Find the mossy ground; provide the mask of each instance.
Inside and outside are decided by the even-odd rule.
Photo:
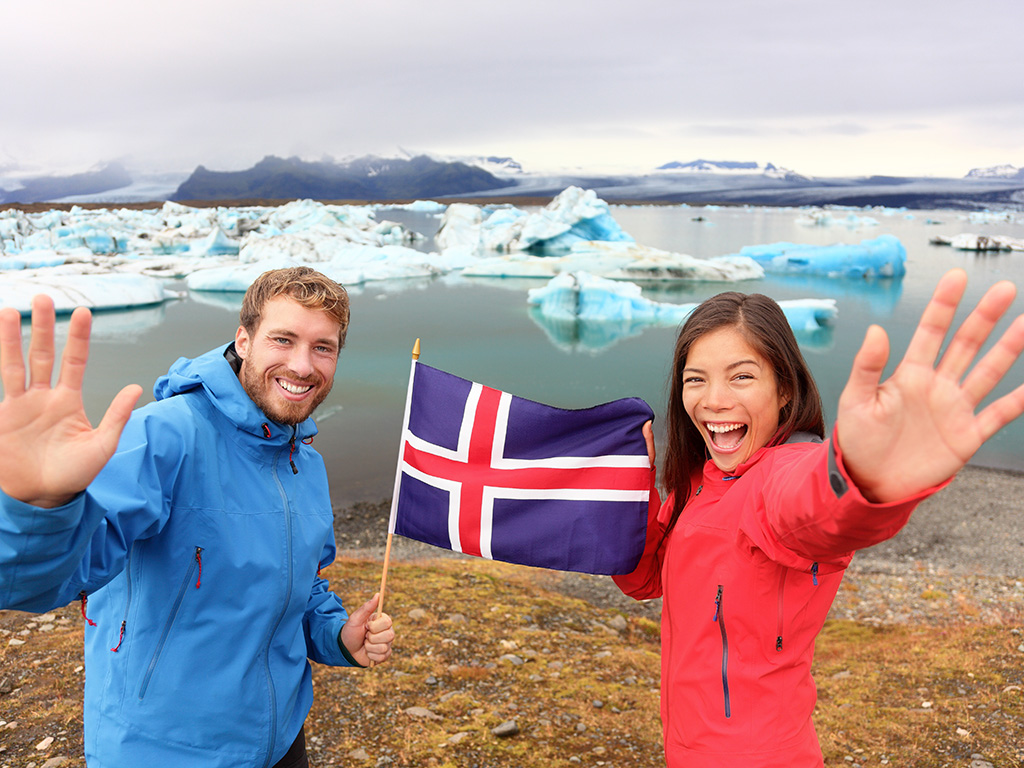
[[[432,560],[392,565],[385,610],[394,617],[397,634],[393,661],[370,670],[315,668],[316,703],[306,726],[312,766],[363,766],[396,765],[472,768],[592,766],[645,767],[663,765],[658,707],[659,653],[657,623],[551,591],[548,572],[479,560]],[[828,765],[966,767],[977,753],[999,768],[1024,767],[1024,637],[1015,628],[1001,624],[897,625],[880,627],[847,620],[830,620],[818,641],[815,674],[820,694],[815,721]],[[0,611],[0,668],[0,721],[15,726],[0,725],[0,766],[41,766],[54,755],[67,757],[64,767],[83,766],[81,735],[81,617],[76,604],[54,612],[53,629],[40,631],[34,616]],[[354,606],[378,589],[380,562],[346,557],[324,571],[336,592]],[[491,729],[514,719],[520,732],[500,738]],[[49,736],[54,740],[41,750],[36,747]],[[24,645],[8,645],[11,638],[24,639]]]

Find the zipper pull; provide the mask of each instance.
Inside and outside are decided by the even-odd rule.
[[[817,562],[813,562],[811,569],[812,580],[814,586],[818,586],[818,580],[817,578],[819,565]]]
[[[717,622],[722,599],[723,591],[723,586],[719,585],[717,590],[717,594],[715,600],[715,613],[714,611],[713,621]]]
[[[123,620],[120,626],[119,639],[115,647],[111,648],[111,652],[118,652],[123,640],[125,632],[126,625],[126,621]]]
[[[289,457],[289,462],[294,476],[298,474],[298,470],[293,460],[293,455],[296,448],[294,434],[289,442],[290,446]]]
[[[196,589],[200,588],[202,565],[202,547],[196,546],[195,549],[195,558],[198,565],[198,572],[197,579],[195,587]]]
[[[82,616],[89,626],[96,626],[95,622],[88,618],[86,613],[87,597],[86,593],[83,589],[80,593],[81,610]]]
[[[783,649],[783,639],[781,635],[778,635],[776,642],[776,651],[780,653]]]

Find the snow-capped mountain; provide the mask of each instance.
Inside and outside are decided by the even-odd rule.
[[[703,158],[688,162],[673,161],[662,165],[655,169],[655,173],[683,173],[706,174],[747,175],[761,175],[771,178],[792,181],[806,180],[804,176],[788,169],[779,167],[770,162],[764,164],[754,161],[710,161]]]
[[[1024,168],[1019,168],[1010,164],[1003,164],[1001,165],[973,169],[966,174],[965,178],[1012,179],[1024,179]]]

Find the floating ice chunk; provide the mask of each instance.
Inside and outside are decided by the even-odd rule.
[[[1024,240],[1000,235],[980,235],[968,233],[962,233],[952,237],[937,236],[930,240],[930,244],[951,246],[955,249],[966,251],[999,251],[1024,250]]]
[[[235,255],[239,253],[240,247],[239,243],[228,236],[220,226],[215,226],[211,232],[206,236],[189,244],[188,253],[193,256],[202,257],[212,256]]]
[[[796,223],[806,226],[821,227],[843,226],[852,229],[867,226],[878,226],[879,222],[874,218],[867,216],[862,216],[852,212],[841,215],[833,215],[832,211],[813,209],[806,211],[796,219]]]
[[[185,276],[185,283],[190,290],[200,291],[243,292],[265,271],[300,266],[304,263],[287,256],[281,255],[274,258],[267,258],[256,262],[199,269]]]
[[[331,259],[311,262],[309,256],[318,257],[326,254],[307,251],[287,253],[266,250],[265,258],[194,271],[185,278],[186,285],[194,291],[245,291],[259,275],[266,271],[314,263],[317,270],[343,285],[355,285],[371,281],[428,277],[434,277],[463,266],[466,260],[457,253],[446,255],[428,254],[399,245],[370,246],[336,241],[330,248]],[[292,243],[306,242],[301,239],[291,238]]]
[[[582,271],[614,279],[628,280],[697,281],[733,281],[763,278],[764,270],[757,262],[746,256],[731,256],[703,259],[628,242],[581,241],[573,245],[569,253],[559,256],[539,256],[520,253],[479,259],[464,270],[462,275],[476,277],[519,277],[550,278],[561,273]]]
[[[1013,223],[1015,220],[1015,213],[1011,211],[975,211],[968,213],[967,219],[973,223]]]
[[[633,238],[624,232],[611,214],[608,204],[599,198],[594,191],[572,186],[564,190],[542,209],[528,213],[510,206],[488,209],[462,204],[449,205],[436,236],[439,247],[466,246],[476,247],[479,251],[494,250],[505,252],[526,251],[537,254],[557,254],[569,251],[575,243],[587,241],[633,242]]]
[[[751,257],[763,266],[767,273],[793,273],[812,274],[833,277],[902,277],[905,273],[906,251],[899,239],[891,235],[883,235],[877,238],[862,241],[859,245],[840,244],[828,246],[801,245],[790,243],[779,243],[741,248],[740,255]]]
[[[422,213],[440,213],[445,211],[448,206],[446,204],[431,200],[417,200],[410,203],[404,204],[390,204],[378,206],[378,207],[391,209],[412,211]]]
[[[641,287],[633,283],[607,279],[584,272],[560,274],[543,287],[528,290],[528,303],[539,306],[544,313],[558,318],[575,317],[587,320],[618,319],[639,319],[652,323],[676,325],[687,317],[698,304],[679,304],[653,301],[642,296]],[[836,301],[832,299],[803,299],[799,300],[784,300],[779,303],[793,327],[802,330],[830,326],[836,315]]]
[[[38,294],[45,294],[53,299],[57,313],[68,313],[80,306],[96,309],[116,309],[159,304],[171,298],[177,298],[177,294],[166,290],[160,280],[148,276],[111,273],[99,274],[87,274],[68,272],[57,272],[51,269],[18,274],[0,281],[0,307],[13,307],[24,315],[30,314],[32,297]]]
[[[678,326],[698,305],[694,303],[679,304],[653,301],[642,296],[641,288],[637,284],[611,280],[583,272],[560,274],[543,287],[528,290],[528,302],[531,306],[531,315],[560,345],[568,340],[590,339],[583,345],[589,349],[601,348],[621,338],[639,333],[646,326]],[[779,301],[783,312],[801,343],[819,345],[828,340],[820,338],[820,331],[831,329],[837,313],[836,301],[832,299],[802,299]]]
[[[483,209],[479,206],[462,203],[453,203],[447,207],[441,223],[434,237],[436,245],[443,250],[457,248],[476,253],[481,249],[481,227],[484,217]]]
[[[67,257],[52,250],[34,250],[18,254],[7,254],[0,258],[0,270],[19,270],[58,266],[65,263]]]
[[[618,241],[633,242],[633,238],[624,232],[612,216],[606,202],[598,198],[594,191],[571,186],[562,191],[549,205],[525,218],[516,245],[516,249],[545,253],[555,253],[570,249],[574,243],[582,241]]]

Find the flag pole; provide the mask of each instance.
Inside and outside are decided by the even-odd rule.
[[[381,579],[379,591],[379,598],[376,613],[377,618],[383,613],[385,593],[393,536],[393,532],[401,473],[401,454],[398,460],[395,485],[393,496]],[[410,371],[409,384],[405,413],[403,420],[403,433],[400,445],[404,443],[404,432],[407,426],[409,411],[409,400],[411,395],[415,365],[420,355],[420,339],[416,338],[412,352],[412,367]]]

